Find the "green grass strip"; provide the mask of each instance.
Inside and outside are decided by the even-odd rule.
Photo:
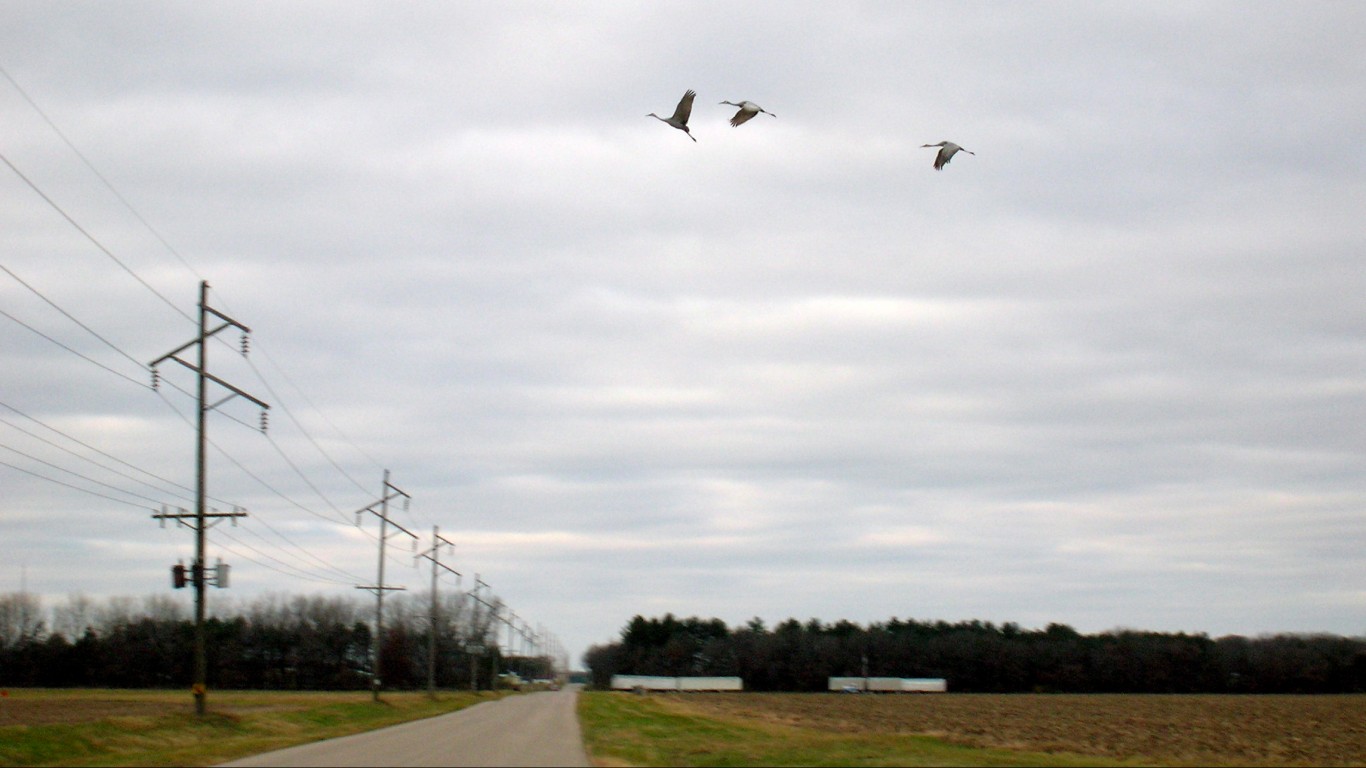
[[[0,726],[0,766],[201,766],[309,742],[342,736],[451,712],[505,695],[492,693],[442,692],[435,701],[420,693],[389,693],[377,704],[364,692],[318,693],[260,692],[214,692],[206,717],[197,717],[186,703],[190,696],[180,692],[136,693],[138,701],[165,699],[167,713],[104,717],[88,722]],[[91,693],[69,696],[69,705],[76,709]],[[105,692],[110,698],[129,698],[126,692]],[[62,692],[48,693],[59,698]]]

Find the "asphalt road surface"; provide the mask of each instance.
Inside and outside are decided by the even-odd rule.
[[[577,685],[559,691],[510,696],[448,714],[373,731],[284,749],[230,762],[226,766],[589,766],[575,710]]]

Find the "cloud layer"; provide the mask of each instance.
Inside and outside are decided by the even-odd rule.
[[[1359,214],[1366,195],[1366,57],[1359,44],[1366,13],[1351,4],[1276,5],[716,4],[107,4],[13,2],[0,35],[3,229],[0,513],[12,581],[44,594],[145,594],[166,588],[166,567],[191,549],[187,530],[156,530],[149,510],[193,499],[192,379],[186,370],[163,366],[160,394],[147,390],[145,364],[191,339],[198,280],[213,284],[211,304],[252,328],[252,356],[238,357],[236,333],[210,346],[212,371],[273,404],[267,437],[252,430],[258,414],[239,398],[210,416],[212,503],[251,510],[239,528],[215,527],[211,547],[235,563],[233,592],[347,590],[375,572],[374,524],[356,530],[351,512],[375,499],[385,467],[415,501],[395,518],[425,536],[433,524],[457,543],[456,568],[481,575],[520,615],[556,633],[572,653],[613,637],[633,613],[868,621],[895,616],[1211,632],[1366,631],[1363,419],[1366,415],[1366,229]],[[645,114],[670,111],[685,88],[699,91],[691,122],[695,143]],[[778,114],[731,129],[726,101],[744,98]],[[927,144],[947,138],[972,149],[936,174]],[[402,551],[390,572],[421,589]]]

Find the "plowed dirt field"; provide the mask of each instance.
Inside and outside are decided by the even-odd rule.
[[[870,694],[697,694],[672,697],[672,705],[698,714],[763,721],[843,733],[866,732],[928,734],[966,745],[1103,756],[1169,765],[1366,765],[1366,695],[1332,696],[1107,695]]]

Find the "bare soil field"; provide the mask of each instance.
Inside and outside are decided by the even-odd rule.
[[[967,746],[1081,754],[1167,765],[1325,766],[1330,765],[1366,765],[1366,695],[1322,696],[931,694],[743,694],[682,694],[671,701],[683,711],[847,733],[895,733],[932,735]]]

